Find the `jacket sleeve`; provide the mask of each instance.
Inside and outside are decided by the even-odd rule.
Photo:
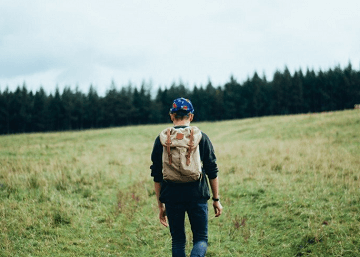
[[[199,145],[200,149],[200,153],[201,159],[203,163],[203,168],[209,179],[215,179],[217,176],[218,170],[215,153],[213,146],[209,138],[206,134],[202,132],[202,138]]]
[[[155,183],[156,182],[162,182],[163,178],[162,169],[162,160],[163,146],[162,146],[160,141],[160,137],[158,136],[155,141],[154,143],[153,150],[151,156],[152,165],[150,167],[151,171],[151,175],[153,178]]]

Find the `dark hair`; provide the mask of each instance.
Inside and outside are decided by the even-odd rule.
[[[179,119],[182,120],[186,118],[186,119],[189,118],[190,114],[189,116],[190,112],[184,110],[180,110],[171,114],[175,114],[175,119]]]

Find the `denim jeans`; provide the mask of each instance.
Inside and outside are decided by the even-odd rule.
[[[205,256],[207,248],[208,238],[208,207],[207,203],[185,202],[187,203],[166,203],[165,206],[172,238],[172,257],[185,257],[185,246],[186,242],[185,227],[185,212],[187,212],[191,226],[191,228],[193,235],[193,248],[190,257],[200,256]]]

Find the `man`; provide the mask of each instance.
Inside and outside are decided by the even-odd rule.
[[[193,235],[193,248],[190,256],[205,256],[208,240],[208,209],[207,202],[210,198],[209,186],[206,177],[207,176],[210,183],[215,217],[219,217],[222,212],[222,206],[219,199],[219,195],[216,158],[211,142],[207,135],[195,127],[191,127],[189,123],[193,120],[194,114],[194,109],[189,99],[179,98],[174,100],[170,113],[170,117],[173,123],[173,127],[165,130],[156,138],[151,157],[152,162],[151,169],[151,176],[153,176],[155,184],[155,189],[159,210],[159,218],[162,225],[169,227],[172,238],[172,257],[185,256],[185,242],[186,244],[184,221],[186,212],[189,218]],[[183,171],[178,171],[178,166],[184,167],[179,169],[188,170],[192,175],[183,175]],[[187,145],[183,150],[178,147],[174,147],[178,142],[180,146]],[[185,159],[178,161],[182,154]],[[176,154],[176,148],[180,150]]]

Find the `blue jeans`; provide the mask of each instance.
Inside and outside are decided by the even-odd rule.
[[[208,207],[207,203],[185,202],[187,203],[166,203],[165,206],[171,234],[172,238],[172,257],[186,257],[185,250],[186,237],[185,232],[185,212],[187,212],[191,226],[191,228],[193,235],[193,248],[190,257],[200,256],[205,256],[207,248],[208,238]]]

